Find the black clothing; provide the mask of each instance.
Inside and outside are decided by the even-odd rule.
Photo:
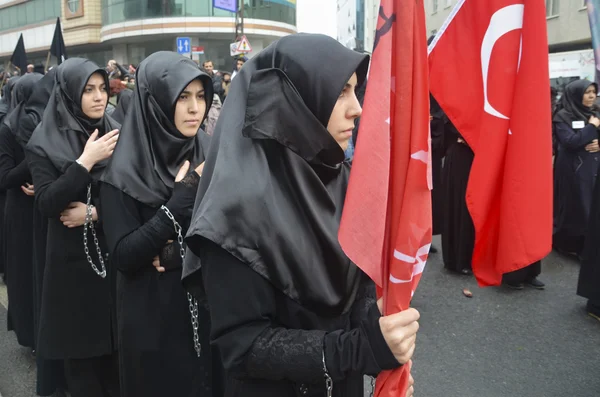
[[[214,135],[203,173],[187,240],[188,246],[200,259],[185,263],[184,282],[196,295],[205,292],[211,315],[211,340],[219,349],[227,375],[226,397],[278,396],[325,396],[325,374],[333,379],[333,396],[355,397],[363,395],[363,374],[377,375],[382,369],[391,369],[399,366],[383,339],[379,325],[380,314],[375,304],[374,285],[341,251],[337,236],[349,170],[342,150],[326,129],[335,104],[348,80],[356,71],[359,85],[365,78],[368,58],[345,48],[332,39],[321,35],[298,34],[281,38],[245,64],[237,75]],[[335,70],[325,68],[314,74],[314,60],[336,65]]]
[[[190,171],[196,168],[204,159],[203,153],[200,149],[207,144],[208,135],[199,132],[192,140],[185,136],[175,128],[174,119],[175,105],[181,93],[191,81],[198,79],[203,83],[207,105],[203,120],[208,113],[213,96],[211,79],[191,60],[172,52],[161,51],[153,54],[144,60],[136,72],[136,91],[128,111],[117,146],[102,180],[121,190],[137,200],[150,206],[157,207],[163,204],[170,198],[174,183],[175,177],[186,159],[191,162]]]
[[[91,205],[99,206],[97,180],[103,168],[103,162],[96,164],[90,172],[74,161],[82,154],[86,141],[93,131],[98,128],[100,137],[116,125],[108,116],[95,120],[88,119],[81,109],[81,98],[89,78],[97,72],[106,78],[106,74],[90,61],[78,58],[71,58],[62,63],[57,69],[55,83],[40,125],[35,129],[27,146],[27,156],[35,187],[35,206],[48,221],[47,247],[43,282],[38,342],[38,352],[45,359],[80,359],[110,355],[116,350],[115,331],[116,323],[114,301],[115,272],[111,271],[101,222],[95,222],[98,241],[97,248],[89,228],[87,234],[90,259],[101,270],[98,248],[104,258],[107,273],[106,278],[100,277],[92,268],[86,257],[83,240],[83,226],[68,228],[60,221],[60,215],[72,202],[87,203],[87,190],[91,187]]]
[[[455,141],[450,145],[446,154],[442,179],[444,202],[443,200],[444,215],[444,221],[442,233],[442,245],[444,268],[456,272],[471,269],[471,265],[475,239],[475,232],[474,225],[466,204],[466,191],[471,167],[474,157],[473,151],[464,143],[457,142],[457,135],[450,133],[445,139],[451,139]],[[454,127],[450,125],[451,130]]]
[[[541,261],[538,261],[526,267],[503,275],[503,282],[510,284],[515,285],[528,282],[538,277],[541,273]]]
[[[598,93],[598,85],[588,80],[583,79],[571,82],[566,86],[553,118],[553,123],[564,123],[570,126],[573,121],[582,121],[587,125],[591,116],[595,114],[592,108],[588,108],[582,104],[583,98],[586,91],[590,86],[594,85],[596,89],[596,93]]]
[[[432,213],[433,235],[437,235],[441,234],[443,229],[444,203],[444,199],[442,181],[442,161],[445,155],[445,129],[447,118],[431,94],[430,96],[431,114],[433,118],[430,123],[432,160],[432,182],[433,188],[431,192],[432,198]]]
[[[60,220],[60,213],[72,202],[86,202],[87,186],[92,182],[92,204],[98,205],[98,190],[90,174],[85,168],[74,162],[61,174],[48,159],[29,152],[27,154],[36,192],[35,203],[42,215],[48,218],[48,230],[45,271],[43,279],[42,302],[37,350],[42,357],[50,359],[90,358],[112,354],[116,350],[115,335],[116,320],[114,316],[114,293],[111,289],[115,275],[108,262],[104,234],[100,227],[96,228],[100,248],[105,257],[107,276],[102,278],[96,274],[86,259],[82,238],[83,226],[72,228],[65,227]],[[88,243],[90,255],[96,266],[100,268],[98,256],[89,230]]]
[[[188,227],[199,178],[195,172],[191,172],[181,182],[175,183],[175,177],[185,161],[189,159],[191,171],[204,161],[204,145],[208,145],[208,136],[200,129],[194,137],[185,137],[174,125],[175,110],[182,91],[194,80],[199,79],[205,88],[206,114],[196,116],[205,118],[212,102],[212,82],[191,60],[171,52],[157,52],[145,59],[139,66],[136,73],[136,90],[123,125],[121,137],[103,178],[101,209],[113,266],[119,270],[118,283],[118,303],[119,351],[122,396],[127,397],[155,397],[172,396],[185,397],[208,396],[217,395],[221,385],[213,385],[211,377],[212,357],[208,339],[209,327],[206,310],[199,308],[199,341],[202,347],[201,358],[195,351],[188,297],[181,283],[182,260],[173,222],[160,207],[165,204],[185,231]],[[152,264],[156,256],[166,271],[160,274]]]
[[[577,294],[588,299],[593,307],[595,305],[600,305],[600,184],[596,179],[591,204],[591,209],[589,218],[589,222],[585,238],[585,247],[583,251],[580,271],[577,289]]]
[[[361,272],[360,288],[350,312],[336,316],[320,316],[289,298],[248,266],[212,242],[204,242],[199,260],[204,264],[202,271],[211,317],[211,338],[221,353],[228,376],[225,397],[256,397],[275,396],[279,397],[314,396],[325,396],[325,386],[323,360],[324,356],[328,372],[333,381],[333,397],[363,397],[363,374],[376,376],[382,369],[392,369],[399,366],[384,340],[379,327],[380,314],[376,305],[375,288],[371,281]]]
[[[65,368],[69,385],[69,394],[73,397],[120,397],[119,384],[119,378],[118,365],[116,355],[108,355],[99,357],[80,359],[68,359],[65,363]]]
[[[134,94],[132,90],[126,89],[117,94],[117,105],[115,109],[111,114],[111,117],[120,124],[123,124],[124,120]]]
[[[37,155],[49,158],[54,168],[62,172],[76,159],[81,155],[87,141],[94,130],[98,129],[99,137],[120,126],[108,116],[95,120],[89,119],[81,109],[81,98],[89,78],[96,73],[101,74],[105,80],[106,87],[108,87],[108,80],[105,71],[89,60],[78,58],[70,58],[61,64],[57,69],[55,83],[51,96],[42,120],[43,130],[35,131],[27,145],[28,149]],[[94,179],[98,179],[105,167],[106,161],[98,162],[90,171]]]
[[[272,44],[258,56],[247,62],[238,75],[216,129],[205,166],[187,242],[191,250],[199,255],[202,237],[215,242],[267,279],[279,290],[308,309],[323,315],[338,315],[348,311],[355,297],[359,271],[343,252],[337,237],[350,167],[343,165],[344,152],[326,129],[335,104],[350,77],[356,72],[359,85],[364,81],[368,64],[368,57],[349,50],[327,36],[300,34],[285,37]],[[313,73],[315,57],[331,60],[339,68]],[[184,277],[198,269],[184,269]],[[310,57],[302,51],[312,52]]]
[[[582,129],[573,129],[571,125],[560,122],[553,125],[558,144],[554,165],[554,220],[553,241],[555,248],[564,252],[581,253],[586,232],[592,203],[593,192],[600,161],[600,153],[590,153],[585,150],[585,146],[598,138],[598,129],[592,124],[588,124]]]
[[[210,361],[211,357],[208,336],[207,315],[206,310],[199,312],[202,354],[199,359],[194,348],[188,298],[181,284],[181,259],[172,222],[163,211],[143,204],[110,185],[104,184],[101,190],[101,212],[105,221],[104,225],[111,254],[111,264],[119,270],[118,281],[118,332],[122,395],[126,397],[179,396],[184,397],[211,396]],[[152,265],[154,256],[159,256],[161,265],[166,268],[166,273],[158,273]],[[168,245],[167,240],[176,240]]]
[[[52,69],[42,79],[38,81],[31,95],[23,107],[23,116],[19,121],[19,127],[17,133],[17,141],[24,147],[26,146],[34,131],[42,119],[44,111],[49,101],[55,82],[56,69]]]
[[[34,348],[33,303],[32,247],[33,227],[33,197],[27,196],[20,187],[31,180],[27,164],[24,160],[23,150],[6,124],[2,124],[0,128],[0,189],[7,191],[4,212],[3,232],[5,245],[4,260],[8,277],[6,281],[9,301],[8,316],[9,321],[8,328],[15,331],[19,345]]]

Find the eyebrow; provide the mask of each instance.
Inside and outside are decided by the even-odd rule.
[[[188,90],[183,90],[181,94],[192,94],[192,92]],[[200,90],[195,93],[199,94],[202,93],[202,94],[206,91],[203,89]]]

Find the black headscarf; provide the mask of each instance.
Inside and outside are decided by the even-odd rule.
[[[597,84],[585,79],[580,79],[572,82],[567,85],[559,103],[557,107],[557,110],[553,118],[553,122],[562,122],[571,126],[572,122],[577,121],[582,121],[587,125],[591,116],[594,115],[593,108],[585,107],[582,102],[585,92],[590,86],[594,85],[598,94],[598,86]]]
[[[31,96],[36,85],[43,77],[41,74],[31,73],[21,77],[15,84],[13,88],[11,103],[12,110],[10,112],[4,119],[3,123],[7,125],[13,134],[16,135],[24,113],[23,110],[26,102]]]
[[[12,91],[15,84],[19,77],[13,77],[8,79],[2,88],[2,97],[0,100],[0,123],[4,118],[11,110],[11,103]]]
[[[120,128],[118,124],[107,115],[99,119],[91,119],[84,114],[81,108],[81,101],[83,93],[88,81],[93,74],[98,73],[102,75],[105,80],[106,87],[108,91],[108,79],[105,71],[91,61],[81,58],[70,58],[57,67],[55,79],[55,84],[41,122],[34,132],[26,148],[34,153],[48,158],[59,171],[63,172],[74,161],[80,156],[90,135],[98,128],[99,137],[116,128]],[[91,174],[94,179],[98,179],[106,165],[106,160],[96,164],[91,170]]]
[[[53,69],[46,74],[36,85],[30,97],[24,105],[23,110],[24,113],[19,122],[19,128],[16,137],[17,140],[21,146],[25,147],[29,141],[36,127],[38,126],[42,119],[44,111],[49,101],[55,82],[56,69]]]
[[[176,103],[182,91],[194,80],[198,79],[202,82],[205,91],[206,107],[205,118],[209,111],[213,96],[212,80],[191,60],[173,52],[161,51],[148,56],[139,66],[136,72],[136,85],[132,102],[128,109],[117,146],[102,180],[112,185],[137,200],[150,206],[157,207],[165,203],[171,197],[175,177],[185,160],[190,160],[191,170],[204,161],[203,145],[208,146],[208,136],[201,130],[192,138],[185,137],[175,126],[174,119]]]
[[[186,241],[190,249],[199,256],[205,239],[212,241],[246,264],[288,297],[314,312],[324,315],[338,315],[349,310],[354,301],[360,272],[342,251],[337,238],[350,167],[344,163],[344,152],[326,128],[337,100],[349,78],[356,72],[359,85],[363,83],[367,72],[369,57],[346,48],[333,39],[323,35],[299,34],[285,37],[272,44],[244,65],[234,81],[215,130],[200,184],[194,212]],[[188,288],[195,289],[195,277],[185,278],[199,271],[199,261],[185,261],[184,280]]]
[[[117,105],[114,111],[112,112],[111,117],[119,123],[123,124],[128,109],[134,94],[132,90],[126,89],[117,94]]]

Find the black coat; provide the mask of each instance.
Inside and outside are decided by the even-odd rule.
[[[111,272],[110,263],[106,262],[108,277],[102,278],[93,271],[86,258],[83,242],[83,227],[71,228],[65,227],[60,220],[60,213],[73,201],[86,202],[87,185],[92,183],[92,178],[86,169],[73,161],[62,173],[56,169],[50,160],[44,157],[28,152],[27,157],[32,174],[36,193],[35,198],[36,206],[44,217],[48,217],[48,231],[38,343],[39,354],[48,359],[85,358],[101,356],[111,354],[116,350],[114,327],[116,327],[114,304],[114,295],[112,291],[114,272]],[[88,242],[91,258],[99,269],[99,263],[91,233],[89,233]],[[100,224],[97,229],[100,248],[105,256],[108,251],[104,242],[104,235]],[[92,196],[92,204],[98,205],[97,188],[93,183]]]
[[[6,124],[2,124],[0,128],[0,189],[7,191],[4,213],[3,234],[4,235],[6,272],[10,275],[7,281],[7,289],[9,300],[8,318],[9,322],[9,329],[14,329],[20,345],[34,348],[33,289],[32,241],[33,237],[33,197],[27,196],[20,188],[27,182],[31,182],[31,178],[24,155],[23,150]]]
[[[575,130],[565,123],[555,123],[554,130],[558,145],[554,166],[554,234],[559,234],[570,237],[581,237],[585,236],[592,203],[592,197],[600,159],[600,153],[590,153],[585,150],[585,146],[598,138],[598,131],[593,124],[589,124],[582,129]]]
[[[202,345],[202,356],[198,358],[194,348],[188,297],[181,283],[182,263],[173,224],[162,210],[158,210],[136,200],[109,184],[101,184],[101,210],[111,254],[112,265],[119,271],[117,287],[119,356],[121,377],[121,392],[123,397],[154,397],[174,396],[181,397],[214,396],[211,375],[211,352],[208,343],[208,332],[210,325],[206,323],[207,313],[200,307],[200,337]],[[168,270],[164,273],[158,273],[151,263],[155,255],[160,257],[161,265]],[[168,244],[168,240],[175,240],[174,244]]]
[[[379,327],[380,315],[376,305],[375,288],[371,281],[364,275],[356,300],[350,312],[336,317],[322,317],[303,307],[276,289],[264,278],[214,243],[206,242],[200,255],[204,287],[210,308],[211,324],[211,341],[219,348],[227,375],[225,397],[276,397],[326,396],[323,359],[325,359],[328,372],[333,380],[333,397],[363,397],[363,374],[376,375],[383,369],[395,368],[399,365],[385,343]],[[200,271],[190,277],[199,277]]]

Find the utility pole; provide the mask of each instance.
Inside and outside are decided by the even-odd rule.
[[[244,34],[244,1],[246,0],[239,0],[239,4],[237,8],[235,23],[235,42],[239,41]]]

